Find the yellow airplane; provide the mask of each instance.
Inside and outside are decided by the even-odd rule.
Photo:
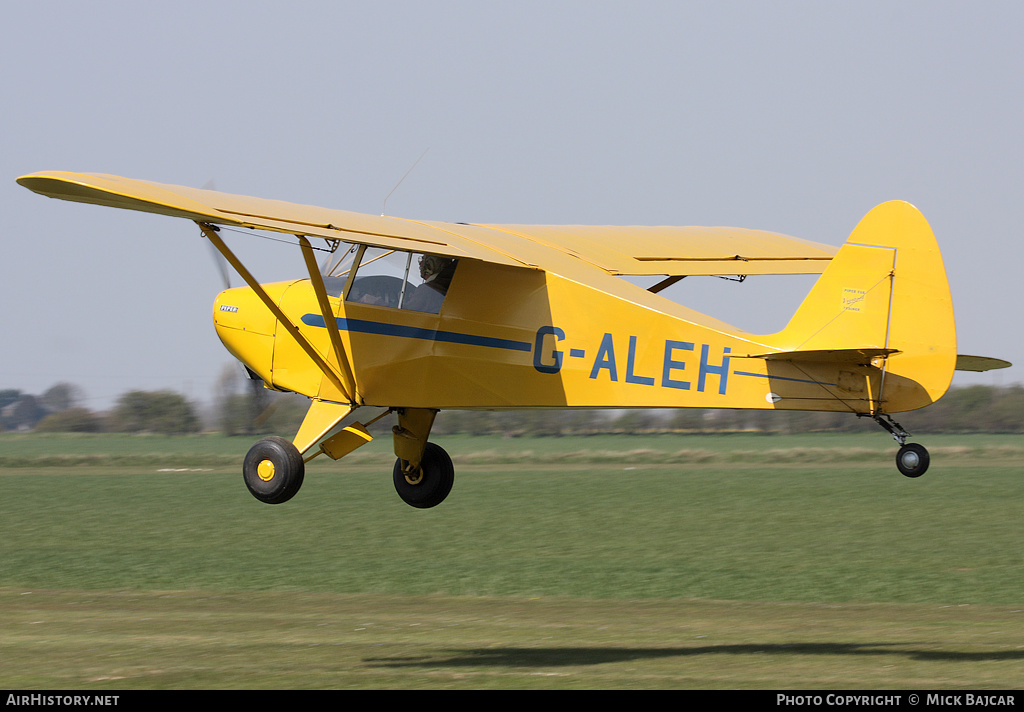
[[[220,292],[213,307],[214,325],[223,344],[269,389],[300,393],[313,401],[293,441],[267,436],[252,446],[242,465],[245,484],[260,501],[277,504],[293,497],[303,482],[305,463],[322,453],[337,460],[372,439],[366,427],[389,413],[396,413],[394,485],[404,502],[422,509],[440,504],[451,491],[455,472],[447,452],[428,439],[437,412],[442,409],[597,408],[734,408],[846,412],[875,419],[901,446],[895,459],[902,474],[917,478],[929,467],[929,454],[890,415],[927,406],[947,392],[955,369],[986,370],[1011,365],[998,359],[957,355],[953,308],[939,247],[925,218],[909,202],[886,202],[868,213],[840,248],[765,231],[716,227],[612,227],[442,223],[354,213],[97,174],[41,172],[19,178],[18,183],[44,196],[192,219],[249,285]],[[672,301],[659,293],[678,280],[694,275],[739,276],[771,274],[821,274],[785,329],[770,335],[753,335]],[[294,236],[303,256],[309,278],[261,285],[224,243],[220,231],[258,229]],[[625,278],[640,275],[663,277],[648,289]],[[313,242],[331,254],[326,266],[317,265]]]

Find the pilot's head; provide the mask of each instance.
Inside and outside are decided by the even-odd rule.
[[[419,265],[421,278],[426,282],[430,282],[436,278],[440,273],[444,266],[445,260],[441,257],[430,255],[423,255],[420,259]]]

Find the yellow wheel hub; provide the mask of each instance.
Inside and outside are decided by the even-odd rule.
[[[263,481],[267,482],[273,479],[275,472],[275,467],[272,461],[265,459],[257,465],[257,476]]]
[[[406,481],[411,485],[418,485],[422,481],[423,477],[423,473],[422,468],[418,468],[415,470],[410,472],[406,472],[404,476]]]

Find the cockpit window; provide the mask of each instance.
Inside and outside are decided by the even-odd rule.
[[[439,256],[367,247],[356,267],[356,272],[346,301],[438,314],[457,265],[457,260]]]
[[[366,248],[356,268],[355,278],[347,296],[347,301],[372,305],[398,308],[401,301],[409,254],[378,248]]]
[[[325,287],[326,292],[331,296],[338,297],[342,294],[345,285],[347,281],[347,277],[327,276],[322,277]]]
[[[321,272],[327,293],[331,296],[340,297],[348,281],[348,277],[359,251],[359,245],[342,243],[345,249],[339,249],[332,253],[321,266]]]

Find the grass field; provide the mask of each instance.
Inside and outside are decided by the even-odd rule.
[[[451,437],[443,442],[457,464],[456,485],[447,502],[426,512],[404,506],[389,483],[392,457],[385,437],[338,463],[313,461],[300,495],[286,505],[264,506],[246,493],[237,464],[250,444],[246,439],[8,435],[0,436],[0,483],[5,493],[0,538],[0,686],[18,689],[456,687],[657,688],[1019,688],[1024,682],[1024,438],[996,435],[922,438],[933,454],[932,469],[918,481],[902,478],[892,462],[896,444],[882,434],[777,437],[738,435],[508,439]]]

